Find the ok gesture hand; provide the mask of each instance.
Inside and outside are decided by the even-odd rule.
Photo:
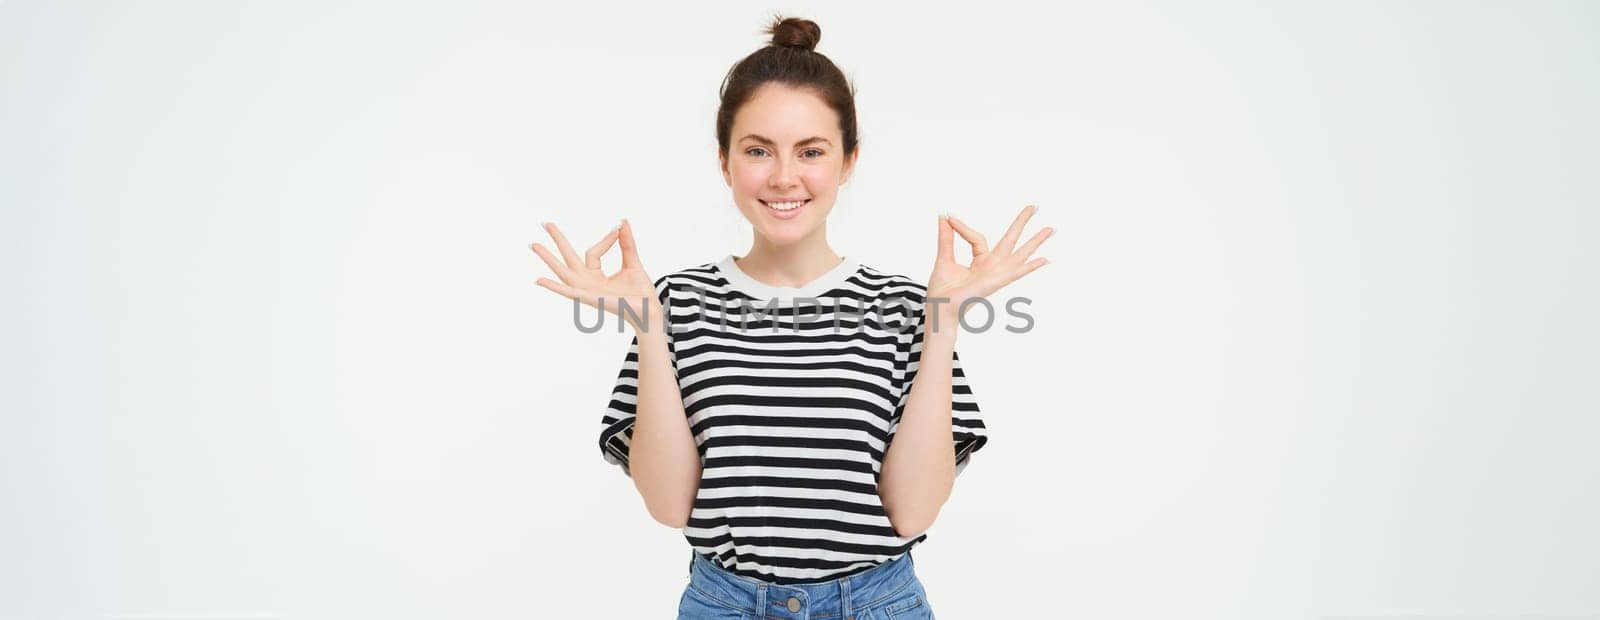
[[[580,258],[554,223],[547,222],[543,225],[557,246],[564,260],[557,260],[546,247],[534,242],[530,247],[559,278],[560,283],[539,277],[537,284],[562,296],[613,313],[626,320],[638,331],[642,327],[635,323],[635,317],[622,315],[619,301],[624,300],[643,318],[656,321],[662,310],[653,281],[641,265],[629,222],[624,218],[621,224],[613,229]],[[621,240],[622,266],[618,272],[608,276],[602,271],[601,260],[613,244]]]
[[[1016,245],[1028,220],[1036,211],[1036,206],[1028,205],[1022,210],[995,247],[991,249],[985,237],[953,216],[941,217],[939,222],[938,249],[935,265],[927,286],[927,296],[930,303],[936,298],[948,298],[949,304],[936,307],[942,312],[949,312],[948,316],[955,317],[962,303],[970,299],[986,297],[1048,262],[1045,258],[1028,259],[1053,232],[1053,228],[1047,227],[1037,232],[1020,249]],[[955,260],[953,240],[956,233],[971,245],[972,260],[970,265],[961,265]]]

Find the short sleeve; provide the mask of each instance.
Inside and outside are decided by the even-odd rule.
[[[639,341],[636,333],[632,338],[618,374],[607,406],[601,417],[601,428],[599,436],[599,447],[605,461],[618,466],[625,475],[631,477],[629,455],[638,398]],[[670,296],[666,278],[664,277],[655,281],[659,299],[670,320],[671,314],[669,302]],[[671,333],[669,328],[669,352],[672,348]],[[676,363],[674,354],[674,368]]]
[[[956,472],[958,477],[970,463],[972,455],[987,443],[988,435],[978,404],[961,362],[958,351],[952,351],[952,447],[955,456]],[[910,337],[902,336],[902,359],[906,365],[906,373],[889,432],[891,438],[897,429],[919,367],[925,326],[922,322],[922,314],[919,309],[915,316],[919,326]]]
[[[961,363],[958,352],[952,350],[952,421],[953,441],[958,475],[965,469],[973,454],[985,445],[988,439],[987,431],[982,419],[979,408]]]
[[[636,411],[638,380],[638,336],[634,335],[615,383],[610,400],[602,417],[599,444],[605,461],[618,466],[626,476],[632,477],[629,467],[629,451]]]

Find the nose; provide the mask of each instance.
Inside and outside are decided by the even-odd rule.
[[[784,188],[791,187],[796,184],[797,180],[796,173],[799,163],[789,158],[778,158],[775,170],[773,174],[769,179],[769,184],[775,188]]]

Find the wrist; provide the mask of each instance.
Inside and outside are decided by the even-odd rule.
[[[666,310],[658,301],[651,299],[645,306],[640,316],[636,317],[629,316],[627,321],[639,336],[665,335],[667,322]]]
[[[948,304],[940,304],[927,313],[926,319],[927,323],[924,328],[924,343],[954,342],[961,329],[958,310]]]

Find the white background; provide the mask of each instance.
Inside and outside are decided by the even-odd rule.
[[[688,543],[650,519],[630,482],[598,452],[598,425],[629,336],[577,332],[566,301],[532,284],[546,269],[527,248],[550,218],[585,246],[627,215],[653,276],[748,250],[750,235],[716,169],[713,125],[718,84],[777,9],[820,22],[822,45],[858,86],[863,159],[829,221],[833,248],[883,270],[925,278],[935,249],[936,213],[951,210],[996,238],[1023,204],[1041,206],[1033,225],[1059,229],[1040,254],[1054,261],[1001,293],[1033,297],[1034,332],[963,334],[958,346],[992,434],[914,557],[939,618],[1595,617],[1600,614],[1600,408],[1597,403],[1600,80],[1596,3],[1441,2],[1110,6],[673,3],[537,8],[532,3],[88,2],[9,0],[0,5],[0,245],[4,263],[0,400],[0,617],[54,619],[671,618],[686,579]]]

